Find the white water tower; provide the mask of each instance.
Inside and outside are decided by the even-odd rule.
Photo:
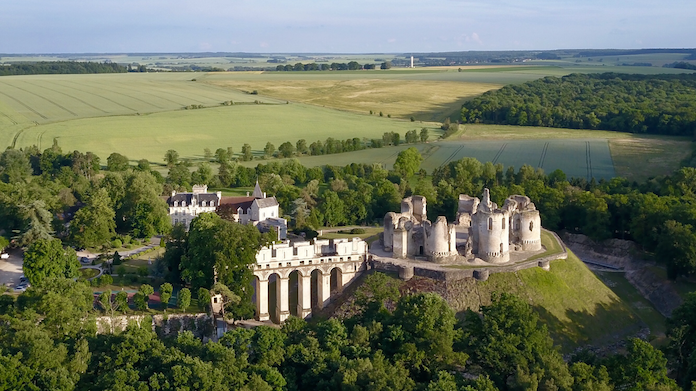
[[[414,58],[412,55],[411,58],[410,68],[414,68]]]

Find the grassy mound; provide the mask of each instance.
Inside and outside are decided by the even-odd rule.
[[[632,312],[631,308],[600,280],[570,251],[568,259],[553,261],[549,272],[539,268],[526,269],[515,273],[492,274],[486,282],[477,282],[473,279],[446,282],[417,277],[407,282],[399,282],[400,292],[435,292],[443,296],[454,310],[461,315],[468,309],[478,310],[480,306],[491,304],[491,294],[496,291],[513,293],[528,301],[532,305],[548,328],[556,344],[561,345],[564,352],[570,352],[578,347],[590,344],[599,346],[615,342],[644,328],[645,324]],[[354,313],[355,305],[349,300],[334,307],[336,316]]]

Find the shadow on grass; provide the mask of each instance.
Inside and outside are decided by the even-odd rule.
[[[568,319],[560,319],[542,307],[536,305],[532,308],[539,314],[541,323],[546,325],[555,344],[561,346],[563,353],[568,353],[579,347],[590,345],[601,347],[615,343],[637,333],[648,326],[634,314],[625,314],[626,310],[624,305],[619,301],[614,301],[609,304],[596,304],[591,311],[583,311],[567,310],[564,316]],[[617,320],[623,318],[623,322]],[[616,316],[622,313],[622,316]]]

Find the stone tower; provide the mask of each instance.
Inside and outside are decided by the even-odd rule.
[[[510,211],[506,209],[499,209],[496,203],[490,201],[490,194],[488,189],[484,189],[483,198],[477,208],[476,212],[472,217],[473,252],[479,258],[487,262],[494,263],[505,263],[509,261],[509,227]]]

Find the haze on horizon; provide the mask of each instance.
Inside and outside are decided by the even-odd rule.
[[[273,53],[309,52],[322,53],[393,53],[486,50],[520,50],[524,49],[694,47],[696,3],[682,0],[633,0],[629,2],[614,0],[477,0],[432,0],[427,3],[415,0],[346,1],[342,2],[301,0],[289,2],[277,0],[202,0],[197,2],[176,0],[102,0],[85,2],[81,0],[0,0],[0,53],[116,53],[157,52],[250,52]]]

